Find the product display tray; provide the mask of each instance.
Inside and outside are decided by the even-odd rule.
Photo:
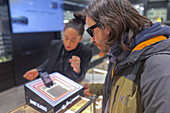
[[[26,104],[27,104],[32,107],[41,112],[48,112],[50,111],[55,112],[61,109],[65,109],[66,106],[71,102],[75,100],[76,100],[78,95],[83,95],[83,86],[75,82],[70,79],[59,73],[56,72],[49,75],[51,78],[54,84],[49,88],[46,87],[43,82],[41,78],[37,79],[25,84],[25,92]]]

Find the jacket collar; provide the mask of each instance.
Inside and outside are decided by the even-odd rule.
[[[157,44],[158,43],[167,39],[165,36],[158,36],[153,38],[152,38],[139,44],[132,50],[130,54],[127,58],[128,59],[126,59],[119,63],[119,66],[122,67],[122,68],[135,63],[136,62],[141,61],[159,52],[160,51],[161,51],[168,47],[169,46],[168,42],[169,44],[168,40],[167,42],[164,42],[168,44],[163,44],[163,43],[160,45]],[[163,45],[168,46],[166,47],[160,46]],[[153,47],[154,45],[154,49]],[[158,47],[159,46],[161,47]]]

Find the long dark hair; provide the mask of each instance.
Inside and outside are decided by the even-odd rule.
[[[138,12],[131,4],[128,0],[95,0],[84,10],[88,16],[92,18],[95,22],[99,24],[101,28],[103,28],[107,26],[110,30],[111,31],[109,39],[105,42],[106,44],[111,46],[116,40],[120,43],[121,47],[125,50],[129,50],[130,43],[132,39],[135,35],[136,34],[143,30],[144,27],[149,27],[153,25],[153,24],[149,19],[144,16],[140,15]],[[126,43],[123,38],[123,37],[126,33],[128,38],[127,40],[126,38]]]
[[[64,30],[68,28],[73,28],[77,30],[78,32],[79,30],[79,35],[82,36],[84,32],[84,28],[86,17],[84,13],[82,12],[77,11],[75,12],[74,13],[74,18],[70,20],[69,21],[69,22],[65,24]]]

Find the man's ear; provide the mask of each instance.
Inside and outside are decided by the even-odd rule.
[[[108,26],[106,26],[104,30],[107,35],[110,35],[110,30]]]

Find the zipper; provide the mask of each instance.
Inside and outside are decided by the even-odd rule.
[[[114,99],[112,105],[111,113],[113,112],[113,109],[116,98],[116,95],[118,91],[119,85],[117,85],[114,96]],[[113,84],[114,75],[115,77],[116,71],[115,70],[117,70],[118,66],[119,63],[117,62],[115,63],[114,64],[114,72],[113,73],[112,80],[111,80]],[[111,95],[111,94],[110,93],[110,95]]]
[[[111,113],[113,112],[113,109],[116,98],[117,93],[119,88],[119,85],[117,85],[115,92],[113,101],[112,106]]]
[[[114,63],[114,69],[113,76],[111,75],[112,76],[112,80],[111,80],[113,83],[113,79],[116,72],[115,70],[117,70],[118,64],[119,63]]]

